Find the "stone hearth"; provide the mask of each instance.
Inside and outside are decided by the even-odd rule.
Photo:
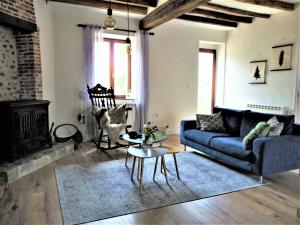
[[[0,186],[9,183],[11,183],[29,174],[62,158],[63,157],[68,155],[74,152],[74,143],[65,143],[63,144],[55,144],[52,148],[40,151],[20,160],[16,161],[12,163],[7,163],[0,165]]]

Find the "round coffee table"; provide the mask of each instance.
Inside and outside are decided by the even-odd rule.
[[[145,139],[143,134],[142,137],[143,138],[131,139],[128,134],[124,134],[122,137],[125,141],[129,142],[129,145],[137,145],[141,146],[143,144],[143,140]],[[156,138],[157,139],[150,138],[149,141],[151,143],[160,143],[160,145],[162,145],[162,141],[166,140],[167,139],[167,135],[163,135]],[[128,156],[128,151],[127,151],[125,163],[125,166],[127,166]]]
[[[162,166],[164,170],[164,173],[167,184],[168,182],[164,156],[164,152],[156,151],[155,149],[157,148],[153,147],[145,147],[147,148],[139,147],[129,147],[128,152],[128,154],[132,155],[134,157],[133,162],[131,177],[132,182],[133,181],[134,173],[135,168],[136,158],[138,158],[138,166],[137,179],[139,182],[139,191],[141,195],[142,193],[142,184],[143,180],[144,164],[144,159],[149,158],[156,158],[156,162],[155,171],[156,172],[158,157],[161,157],[162,161]],[[155,172],[154,175],[155,177]]]
[[[176,157],[176,153],[180,152],[177,148],[160,146],[161,147],[129,147],[128,152],[128,154],[132,155],[134,157],[133,162],[131,177],[132,182],[133,181],[134,173],[135,168],[136,158],[138,158],[138,166],[137,179],[139,182],[139,192],[142,193],[142,183],[143,179],[144,163],[144,159],[149,158],[156,158],[153,176],[153,181],[155,181],[155,176],[156,174],[159,157],[161,157],[161,173],[163,173],[165,177],[166,181],[167,184],[168,182],[167,173],[167,169],[165,160],[164,155],[169,154],[173,154],[174,162],[176,170],[176,172],[178,180],[180,180],[178,166]]]

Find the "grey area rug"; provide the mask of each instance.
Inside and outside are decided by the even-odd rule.
[[[118,216],[170,205],[209,197],[226,193],[233,192],[260,186],[256,179],[250,177],[219,164],[195,153],[188,152],[177,154],[181,181],[177,181],[173,158],[171,155],[166,156],[166,163],[169,171],[168,176],[170,185],[166,184],[163,174],[158,171],[157,174],[156,182],[152,181],[155,159],[145,159],[144,183],[144,191],[142,195],[138,195],[138,183],[135,175],[135,182],[131,182],[130,176],[131,172],[132,160],[128,160],[128,168],[125,167],[124,160],[117,160],[100,163],[96,165],[86,167],[78,165],[73,165],[55,168],[59,196],[64,224],[69,225],[84,223]]]

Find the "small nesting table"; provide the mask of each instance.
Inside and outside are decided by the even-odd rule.
[[[167,172],[167,170],[164,155],[169,154],[173,154],[175,166],[176,168],[177,178],[180,180],[177,162],[176,155],[179,151],[174,148],[159,146],[161,147],[129,147],[128,152],[128,154],[132,155],[134,157],[133,159],[133,163],[131,177],[131,179],[133,182],[136,159],[138,159],[138,164],[137,179],[139,182],[139,191],[141,195],[142,193],[143,174],[144,172],[144,159],[151,158],[156,158],[153,176],[153,181],[155,180],[155,176],[156,174],[159,157],[161,157],[161,172],[163,173],[165,177],[166,183],[168,183]]]
[[[141,138],[133,139],[131,139],[128,134],[124,134],[122,137],[125,141],[129,142],[129,146],[132,145],[137,145],[141,146],[142,145],[145,138],[143,134]],[[156,138],[157,139],[150,138],[149,142],[154,143],[159,143],[161,147],[163,141],[167,139],[167,135],[163,135]],[[128,155],[129,155],[128,150],[126,156],[125,164],[127,167]]]

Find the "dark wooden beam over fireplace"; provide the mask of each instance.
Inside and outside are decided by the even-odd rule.
[[[29,33],[37,31],[37,25],[34,23],[18,18],[5,13],[1,11],[0,12],[0,25],[2,25],[10,27],[16,30],[24,32]]]

